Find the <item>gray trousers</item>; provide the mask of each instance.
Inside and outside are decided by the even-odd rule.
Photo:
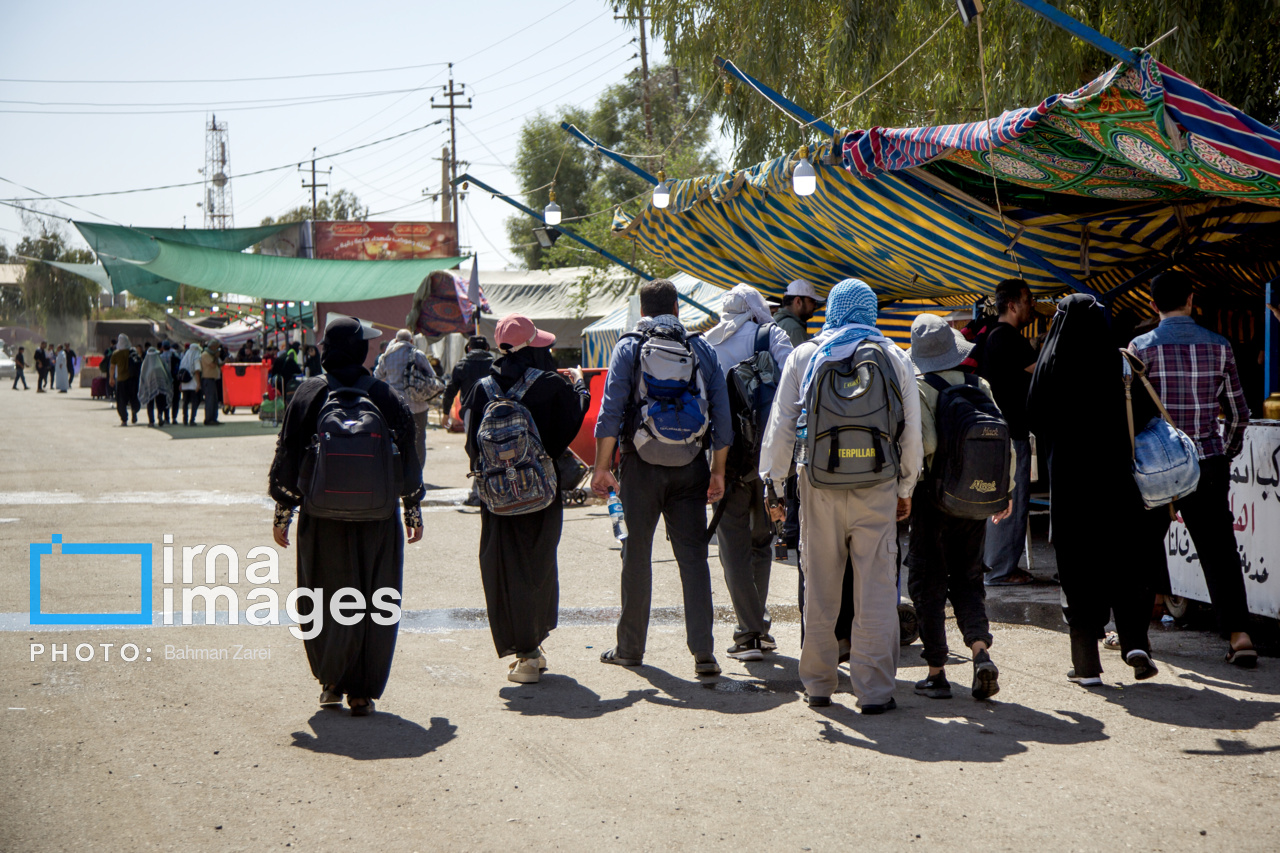
[[[986,577],[986,583],[1002,581],[1017,569],[1025,549],[1029,511],[1029,498],[1031,457],[1030,440],[1012,440],[1016,453],[1015,487],[1011,495],[1012,509],[1010,517],[996,525],[988,520],[987,524],[984,561],[989,571]]]
[[[804,471],[799,475],[801,508],[801,565],[805,580],[804,607],[804,639],[798,671],[808,695],[830,697],[838,685],[838,642],[833,629],[840,614],[846,559],[852,562],[852,601],[854,612],[850,634],[849,672],[852,689],[860,704],[882,704],[892,698],[900,651],[897,579],[896,481],[861,489],[829,490],[812,488]]]
[[[726,492],[722,501],[725,505],[718,527],[719,555],[726,583],[738,622],[734,635],[735,643],[745,642],[769,633],[771,623],[766,609],[772,560],[771,548],[772,532],[763,497],[763,486],[759,480],[745,483],[735,480],[726,486]]]
[[[416,447],[418,454],[418,461],[421,466],[425,466],[426,450],[426,431],[428,424],[429,408],[420,412],[414,412],[413,417],[416,429],[415,428]]]
[[[617,630],[617,651],[620,657],[642,659],[645,652],[652,594],[652,543],[658,520],[662,516],[678,566],[682,584],[688,649],[695,655],[713,653],[713,613],[706,526],[706,500],[710,471],[703,453],[683,467],[652,466],[633,452],[623,454],[620,468],[619,491],[629,535],[623,544],[621,586],[622,611]]]

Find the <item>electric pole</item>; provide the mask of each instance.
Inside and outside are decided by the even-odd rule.
[[[452,221],[456,222],[458,218],[458,198],[457,193],[450,192],[453,180],[456,180],[458,162],[457,158],[456,125],[455,111],[459,109],[471,109],[471,97],[467,98],[467,104],[460,104],[455,101],[465,94],[465,84],[461,84],[455,91],[452,73],[452,63],[449,62],[449,82],[447,87],[442,87],[444,96],[449,100],[449,104],[435,104],[432,96],[432,108],[450,110],[450,146],[445,151],[449,176],[449,180],[445,181],[444,198],[452,201]]]
[[[645,12],[644,3],[640,1],[636,20],[639,30],[639,43],[642,75],[641,94],[645,124],[646,139],[650,144],[653,140],[652,120],[649,97],[649,73],[648,69],[645,24]],[[634,20],[628,15],[615,15],[614,20]]]
[[[322,187],[326,189],[326,196],[327,194],[328,183],[317,183],[316,156],[316,148],[313,147],[313,155],[310,168],[311,178],[311,184],[307,183],[305,177],[301,184],[304,189],[310,189],[312,198],[312,220],[317,220],[317,188]],[[299,167],[299,171],[307,171],[303,168]],[[331,168],[328,174],[331,174]]]
[[[450,148],[446,146],[442,150],[442,157],[436,158],[441,162],[442,176],[442,188],[441,193],[432,195],[441,199],[441,208],[440,221],[447,222],[451,221],[450,207],[452,194],[452,188],[450,184],[450,169],[452,162],[450,155]],[[428,195],[425,189],[422,194]]]

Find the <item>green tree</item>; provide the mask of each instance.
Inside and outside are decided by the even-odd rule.
[[[99,287],[89,280],[40,262],[50,260],[77,263],[93,263],[95,259],[90,250],[70,248],[65,233],[46,219],[33,217],[24,220],[29,234],[18,243],[15,254],[28,258],[17,295],[9,294],[0,304],[5,321],[43,327],[50,340],[82,339],[81,323],[91,315],[98,302]]]
[[[630,156],[649,173],[664,169],[673,177],[700,174],[716,170],[719,164],[709,149],[711,113],[688,87],[681,89],[675,70],[664,65],[653,69],[648,84],[653,140],[647,138],[640,71],[631,71],[622,82],[606,89],[591,109],[570,109],[552,115],[538,114],[522,125],[514,169],[526,205],[540,212],[549,201],[549,185],[554,181],[557,204],[561,207],[564,226],[631,261],[633,247],[630,240],[613,237],[609,229],[615,207],[639,204],[653,189],[648,182],[599,153],[590,150],[559,128],[562,120],[573,124],[604,146]],[[612,263],[564,237],[550,250],[544,250],[531,239],[532,221],[525,215],[508,218],[508,233],[512,246],[530,269],[584,265],[606,270]],[[645,256],[636,259],[636,265],[654,274],[667,274],[672,270]]]
[[[300,222],[313,219],[321,221],[366,221],[370,212],[368,206],[362,204],[354,192],[344,189],[339,189],[330,196],[320,199],[317,204],[314,217],[310,204],[296,207],[277,217],[266,216],[259,225],[266,226],[277,224]]]
[[[673,61],[695,73],[698,86],[713,93],[708,106],[722,115],[736,142],[738,167],[762,161],[814,137],[743,84],[724,85],[727,79],[714,65],[715,56],[727,57],[744,70],[820,116],[850,100],[892,70],[935,31],[955,8],[954,0],[839,0],[829,3],[794,0],[625,0],[620,5],[633,12],[643,5]],[[1119,43],[1142,48],[1176,26],[1178,31],[1153,49],[1154,56],[1268,125],[1280,119],[1280,0],[1050,0],[1052,4]],[[936,38],[876,88],[827,120],[837,128],[974,122],[984,117],[977,25],[963,26],[958,17],[940,30]],[[1050,94],[1071,91],[1113,65],[1116,61],[1012,0],[986,0],[981,26],[991,113],[1037,104]]]

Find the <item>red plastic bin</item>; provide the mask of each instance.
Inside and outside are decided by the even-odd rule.
[[[222,405],[225,410],[233,410],[237,407],[248,407],[256,412],[268,387],[267,375],[270,367],[267,363],[230,363],[222,365]]]

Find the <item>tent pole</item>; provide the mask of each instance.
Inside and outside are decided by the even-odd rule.
[[[1158,274],[1167,269],[1176,262],[1170,258],[1162,261],[1139,273],[1126,281],[1107,291],[1102,296],[1102,300],[1108,305],[1113,304],[1115,299],[1127,292],[1146,282]]]
[[[768,100],[786,112],[800,119],[829,137],[835,135],[835,129],[828,123],[819,119],[807,110],[786,98],[768,86],[739,69],[731,60],[715,57],[715,65],[740,81],[746,83]]]
[[[1264,400],[1280,391],[1280,328],[1280,320],[1272,315],[1271,306],[1275,306],[1280,298],[1280,276],[1267,283],[1265,290],[1265,306],[1263,321],[1265,325],[1264,348]]]
[[[561,128],[575,138],[582,142],[593,150],[612,160],[635,174],[651,184],[656,186],[659,182],[658,178],[637,166],[623,156],[604,148],[596,141],[589,137],[575,126],[567,122],[561,122]]]
[[[580,236],[558,226],[548,226],[554,228],[559,233],[572,239],[613,262],[634,273],[646,281],[651,281],[654,277]],[[455,184],[468,181],[477,185],[478,187],[545,224],[545,219],[537,212],[475,178],[465,173],[456,179]],[[678,299],[702,311],[718,321],[718,313],[677,291]]]

